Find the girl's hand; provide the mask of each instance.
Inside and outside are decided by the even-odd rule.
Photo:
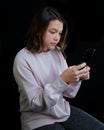
[[[75,82],[83,79],[84,80],[90,79],[89,78],[89,73],[90,67],[88,67],[87,68],[86,63],[82,63],[82,64],[71,66],[66,69],[60,76],[64,82],[69,83]]]
[[[80,80],[86,80],[90,79],[90,68],[91,67],[88,66],[84,67],[84,69],[85,73],[81,76]]]

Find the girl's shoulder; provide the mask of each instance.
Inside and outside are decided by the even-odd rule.
[[[24,47],[25,48],[23,48],[17,52],[16,56],[19,57],[23,57],[29,55],[31,55],[31,53],[28,49]]]
[[[22,61],[26,59],[28,60],[31,55],[31,52],[24,47],[25,48],[23,48],[16,53],[18,54],[16,54],[14,59],[17,61]]]

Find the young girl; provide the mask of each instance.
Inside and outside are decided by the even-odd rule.
[[[18,88],[20,95],[20,102],[21,122],[22,130],[104,130],[104,124],[85,112],[79,109],[69,105],[69,101],[66,101],[64,97],[71,98],[75,97],[81,85],[81,80],[88,80],[90,77],[90,67],[85,64],[87,63],[78,64],[80,65],[75,65],[68,67],[64,54],[66,43],[68,28],[66,22],[56,9],[49,7],[45,7],[38,12],[33,19],[33,20],[26,35],[26,46],[18,52],[14,60],[13,68],[13,72]]]

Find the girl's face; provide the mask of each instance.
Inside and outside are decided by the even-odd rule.
[[[43,50],[44,52],[47,51],[55,49],[56,45],[59,43],[63,29],[63,23],[58,20],[52,20],[49,24],[44,34],[43,35],[42,39],[43,41]]]

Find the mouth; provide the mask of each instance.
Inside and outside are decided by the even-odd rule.
[[[56,46],[58,44],[56,43],[50,43],[54,46]]]

